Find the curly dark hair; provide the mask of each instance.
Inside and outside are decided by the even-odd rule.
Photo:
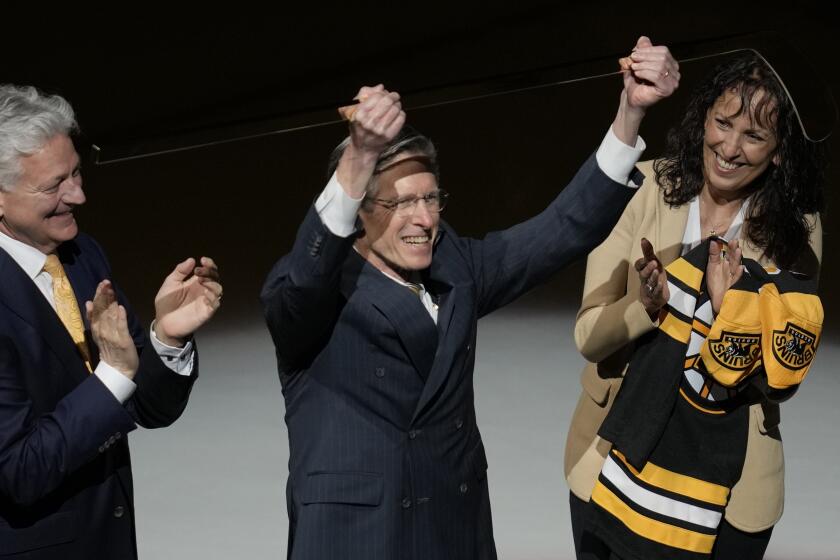
[[[654,171],[666,202],[673,207],[681,206],[699,194],[704,184],[703,147],[707,114],[716,101],[727,91],[733,91],[740,96],[741,108],[734,118],[753,105],[753,99],[758,93],[752,116],[761,126],[774,130],[778,143],[775,154],[779,156],[779,165],[771,164],[750,189],[753,193],[745,223],[747,237],[781,268],[792,268],[808,246],[808,240],[813,226],[809,224],[806,215],[824,211],[823,187],[825,167],[826,142],[814,143],[805,138],[788,95],[766,63],[753,52],[745,52],[717,66],[693,93],[681,122],[669,131],[664,156],[654,163]]]

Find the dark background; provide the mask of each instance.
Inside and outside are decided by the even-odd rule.
[[[541,210],[597,146],[614,115],[622,82],[615,76],[420,109],[420,105],[460,95],[485,95],[542,81],[594,75],[617,69],[615,59],[628,53],[641,33],[680,52],[713,52],[740,42],[732,36],[774,30],[790,45],[790,61],[808,60],[840,100],[836,20],[813,2],[689,4],[649,2],[628,9],[628,3],[519,1],[502,7],[484,3],[377,3],[311,4],[270,11],[237,4],[217,9],[156,11],[141,4],[111,12],[32,14],[5,17],[0,81],[29,84],[66,96],[75,106],[86,140],[102,147],[102,158],[209,142],[335,118],[332,108],[351,99],[360,85],[380,83],[405,94],[409,121],[434,139],[441,153],[442,185],[454,195],[444,217],[463,233],[476,235],[517,222]],[[325,182],[324,167],[329,150],[346,134],[342,124],[335,124],[104,165],[86,161],[84,173],[88,203],[78,214],[83,228],[104,243],[119,281],[144,317],[150,318],[152,297],[164,275],[185,256],[211,254],[220,264],[225,282],[225,306],[217,321],[259,321],[257,296],[269,266],[290,247],[297,224]],[[831,258],[837,233],[838,140],[833,139],[828,180],[822,287],[830,337],[838,337],[833,286],[840,278],[837,262]],[[682,64],[683,83],[677,95],[653,108],[642,129],[650,158],[659,153],[666,130],[681,112],[686,95],[709,68],[709,60]],[[584,263],[578,263],[528,299],[536,305],[577,306]]]

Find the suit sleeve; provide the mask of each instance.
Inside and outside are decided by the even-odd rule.
[[[640,253],[638,235],[639,224],[646,213],[653,211],[652,205],[657,204],[658,189],[654,181],[646,181],[627,207],[608,238],[588,256],[581,308],[577,316],[574,333],[576,345],[585,359],[593,363],[600,362],[632,341],[655,328],[655,324],[647,314],[636,290],[628,293],[628,275],[636,272],[632,270],[635,253]]]
[[[189,376],[176,373],[166,366],[149,341],[147,333],[143,332],[145,339],[143,346],[138,348],[140,362],[134,381],[137,387],[133,395],[125,404],[126,409],[138,424],[146,428],[156,428],[169,426],[180,417],[186,406],[193,385],[198,375],[198,355],[197,348],[193,364],[193,370]]]
[[[506,304],[535,286],[547,280],[550,276],[600,243],[606,237],[635,191],[610,179],[598,166],[594,153],[578,171],[570,183],[546,209],[534,218],[503,231],[489,234],[482,240],[466,240],[472,261],[478,290],[479,316],[484,315]]]
[[[33,418],[33,407],[24,378],[34,374],[25,368],[14,341],[0,338],[0,496],[20,505],[31,505],[60,486],[67,476],[104,451],[103,443],[118,433],[122,435],[136,428],[133,419],[96,376],[91,375],[60,400],[53,411]]]
[[[353,245],[354,237],[341,237],[333,234],[323,224],[314,207],[311,207],[299,229],[291,252],[275,264],[265,281],[261,294],[261,300],[267,324],[276,348],[280,373],[288,373],[301,367],[319,346],[319,342],[329,333],[339,312],[341,303],[340,280],[342,267]]]

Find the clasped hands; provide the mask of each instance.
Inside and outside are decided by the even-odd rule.
[[[358,105],[342,108],[342,113],[350,122],[350,141],[339,162],[336,171],[338,180],[349,196],[357,199],[364,195],[367,184],[374,171],[378,157],[385,148],[398,134],[406,120],[406,115],[402,107],[399,93],[385,90],[382,84],[371,87],[362,87],[354,98],[359,101]]]

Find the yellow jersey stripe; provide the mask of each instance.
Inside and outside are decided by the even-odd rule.
[[[661,322],[659,328],[678,342],[684,343],[689,340],[691,331],[691,324],[684,321],[669,312]]]
[[[598,481],[592,493],[592,499],[599,505],[619,520],[630,530],[643,537],[668,546],[703,554],[707,554],[712,551],[715,540],[715,535],[707,535],[672,525],[646,517],[632,509],[610,490]]]
[[[697,332],[703,336],[704,338],[708,338],[709,333],[711,329],[701,322],[695,319],[692,324],[692,328]]]
[[[667,274],[675,277],[683,283],[694,290],[699,292],[702,282],[704,271],[697,268],[684,259],[681,258],[674,261],[666,267]]]

